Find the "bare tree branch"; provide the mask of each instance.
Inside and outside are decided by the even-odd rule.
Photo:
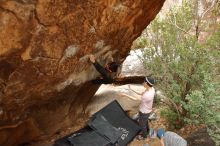
[[[189,32],[180,27],[176,24],[173,24],[172,21],[167,23],[176,27],[176,28],[189,35],[191,35]]]
[[[213,9],[217,1],[218,0],[213,0],[211,6],[204,12],[203,13],[200,18],[200,20],[210,11]]]

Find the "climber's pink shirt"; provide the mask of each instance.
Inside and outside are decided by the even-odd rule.
[[[141,99],[141,100],[140,109],[139,107],[140,112],[145,113],[150,113],[152,110],[153,103],[155,94],[155,90],[152,86],[151,88],[148,89],[150,90],[145,91],[142,96]]]

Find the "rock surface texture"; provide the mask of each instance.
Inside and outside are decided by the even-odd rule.
[[[105,64],[112,57],[119,62],[125,58],[134,39],[138,37],[142,31],[154,18],[161,8],[165,0],[63,0],[0,0],[0,145],[5,146],[11,146],[26,143],[42,137],[51,135],[67,127],[72,125],[77,118],[82,113],[96,91],[100,85],[93,85],[90,81],[99,75],[88,60],[88,55],[92,53],[97,56],[99,62]]]

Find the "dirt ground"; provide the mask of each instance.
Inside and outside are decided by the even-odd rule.
[[[83,127],[86,122],[90,116],[99,110],[104,107],[112,101],[117,100],[125,111],[129,111],[129,114],[132,115],[138,112],[138,108],[140,103],[140,95],[138,95],[129,90],[128,85],[119,86],[107,85],[102,85],[100,89],[97,92],[89,106],[88,106],[86,110],[86,114],[77,121],[76,122],[73,126],[51,137],[47,137],[46,141],[43,137],[42,139],[37,141],[38,142],[33,142],[30,144],[25,145],[28,146],[52,146],[55,140],[56,140],[77,130]],[[160,117],[160,107],[157,107],[153,109],[156,114],[157,114],[157,120],[155,121],[150,122],[150,127],[153,128],[157,129],[158,128],[162,128],[166,129],[168,125],[167,123],[168,123],[164,118]],[[174,131],[176,132],[180,135],[184,137],[184,138],[192,132],[190,131],[194,131],[199,127],[195,127],[187,126],[182,129],[178,131]],[[127,146],[142,146],[145,142],[143,141],[139,141],[135,139]],[[151,146],[160,146],[159,141],[156,137],[149,142],[146,142]],[[144,90],[144,88],[140,85],[131,85],[131,88],[138,92],[140,92]]]
[[[104,107],[112,101],[117,100],[125,111],[131,111],[129,112],[131,115],[138,112],[138,108],[140,103],[140,95],[138,95],[129,90],[128,85],[119,86],[107,85],[102,85],[100,89],[98,90],[91,103],[87,108],[86,111],[87,114],[82,117],[77,121],[73,127],[69,127],[69,128],[51,137],[47,137],[47,141],[43,138],[37,141],[38,142],[33,142],[30,144],[25,145],[28,146],[52,146],[55,140],[56,140],[83,127],[86,122],[90,116],[96,112]],[[155,121],[150,123],[151,127],[157,128],[160,124],[160,127],[165,127],[166,122],[162,120],[158,121]],[[135,139],[128,145],[131,146],[143,146],[144,142],[145,141],[139,141]],[[131,85],[131,88],[138,92],[141,92],[145,89],[140,85]],[[155,139],[156,140],[151,140],[151,145],[149,146],[158,146],[159,141]],[[157,112],[157,109],[153,111]]]

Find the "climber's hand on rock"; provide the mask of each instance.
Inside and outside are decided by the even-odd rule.
[[[96,63],[95,62],[96,59],[94,55],[90,55],[89,58],[92,63]]]

